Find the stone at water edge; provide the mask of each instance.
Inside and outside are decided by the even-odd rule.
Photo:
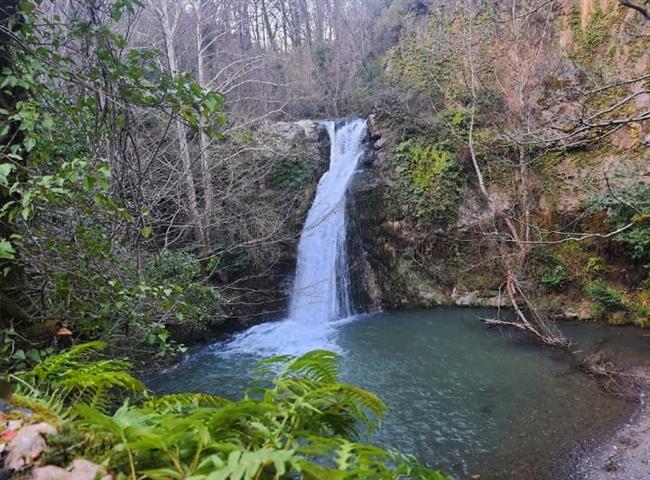
[[[105,473],[104,467],[84,459],[76,459],[68,469],[64,469],[60,467],[50,465],[33,469],[31,480],[94,480],[98,479],[103,480],[111,480],[112,476]]]
[[[8,443],[7,448],[8,452],[4,464],[5,468],[16,471],[26,467],[39,457],[47,445],[43,436],[45,434],[55,434],[56,430],[52,425],[45,423],[39,423],[37,424],[29,425],[21,429],[12,440]]]
[[[70,480],[70,472],[58,466],[49,465],[43,467],[35,468],[32,473],[31,480]]]

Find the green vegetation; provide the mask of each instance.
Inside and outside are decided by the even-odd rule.
[[[10,359],[34,362],[47,353],[51,338],[63,325],[80,339],[113,338],[125,348],[137,343],[145,353],[165,354],[178,351],[169,338],[168,327],[201,328],[215,315],[218,299],[214,292],[201,284],[196,263],[179,277],[161,275],[155,266],[169,259],[166,253],[149,263],[144,260],[150,255],[142,246],[152,241],[156,231],[149,207],[140,194],[125,193],[124,164],[115,160],[118,154],[130,156],[132,147],[117,151],[115,132],[128,136],[126,129],[136,110],[152,119],[159,116],[180,115],[191,128],[215,137],[215,127],[224,121],[221,95],[196,83],[188,74],[174,75],[162,70],[154,49],[135,49],[122,56],[127,39],[114,32],[123,15],[132,15],[139,4],[126,0],[115,4],[112,17],[93,26],[82,16],[64,32],[60,19],[44,19],[38,15],[38,3],[20,2],[20,15],[7,24],[21,43],[14,47],[0,74],[4,108],[0,109],[0,197],[0,266],[5,280],[0,294],[2,315],[12,317],[16,327],[0,332],[0,344],[11,345]],[[97,45],[88,52],[90,58],[79,57],[66,48],[59,48],[62,36],[72,43]],[[17,329],[36,331],[30,350],[15,345]],[[111,90],[111,102],[104,102],[97,92]],[[77,83],[76,78],[83,78],[82,87],[65,89]]]
[[[105,465],[120,478],[172,479],[176,478],[257,480],[265,478],[284,479],[396,479],[400,478],[444,480],[445,476],[420,466],[413,458],[360,442],[357,437],[365,430],[372,431],[385,412],[386,406],[373,394],[338,380],[338,357],[329,351],[314,351],[297,358],[288,356],[270,358],[260,363],[252,388],[240,401],[231,401],[210,395],[187,393],[158,396],[149,396],[140,383],[128,374],[128,362],[123,360],[93,360],[105,347],[101,342],[75,346],[63,354],[52,356],[29,373],[20,375],[22,382],[15,401],[39,412],[39,420],[46,418],[60,426],[60,435],[48,438],[51,448],[42,459],[65,466],[72,457],[81,456]]]
[[[397,146],[391,158],[391,164],[399,183],[399,188],[397,192],[401,204],[409,208],[407,213],[416,218],[419,222],[447,226],[452,226],[457,217],[462,175],[458,158],[456,154],[446,149],[446,145],[441,143],[433,145],[413,139],[404,142]]]
[[[314,165],[305,159],[297,158],[282,157],[275,162],[270,174],[269,181],[271,187],[291,191],[297,191],[309,181],[310,177],[314,176],[315,170]]]
[[[542,275],[540,282],[545,285],[555,290],[559,290],[566,284],[567,280],[567,274],[566,270],[563,265],[556,265],[552,270]]]
[[[603,281],[595,281],[586,286],[586,292],[595,300],[594,310],[594,314],[597,318],[602,316],[606,313],[621,311],[627,310],[626,302],[622,294],[617,290],[608,286]]]
[[[589,209],[593,212],[605,211],[608,223],[614,228],[619,229],[631,224],[629,229],[616,236],[616,240],[627,248],[628,255],[633,259],[645,262],[650,262],[650,188],[640,178],[641,173],[640,168],[622,166],[616,173],[609,191],[591,197],[587,203]]]
[[[605,44],[610,37],[610,25],[603,11],[598,4],[595,10],[589,17],[587,25],[583,28],[581,22],[580,13],[576,7],[573,8],[570,15],[570,25],[572,30],[574,43],[573,48],[573,57],[579,63],[587,65],[591,64],[595,59],[598,54],[600,47]]]

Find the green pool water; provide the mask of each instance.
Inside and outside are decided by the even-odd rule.
[[[611,429],[629,418],[636,405],[603,393],[592,379],[572,368],[565,355],[539,346],[526,337],[511,331],[488,328],[477,319],[493,312],[473,309],[442,308],[433,310],[374,314],[335,324],[323,341],[323,347],[334,348],[342,355],[343,379],[375,392],[388,404],[390,410],[380,429],[369,439],[384,446],[414,454],[429,466],[441,469],[459,479],[480,475],[480,479],[571,479],[571,466],[577,457]],[[255,350],[234,348],[237,342],[222,341],[204,348],[176,367],[150,380],[150,387],[158,392],[199,391],[235,398],[244,392],[252,368],[261,356]],[[581,348],[588,350],[608,345],[627,356],[644,354],[650,344],[638,331],[568,324],[564,330]],[[253,340],[264,343],[265,335],[257,335]],[[319,343],[310,337],[310,347]],[[282,348],[275,338],[275,349]],[[260,352],[268,352],[260,345]]]

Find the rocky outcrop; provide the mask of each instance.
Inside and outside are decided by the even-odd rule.
[[[270,135],[279,137],[285,140],[285,145],[291,145],[292,142],[303,139],[307,142],[319,142],[322,138],[323,128],[320,122],[312,120],[301,120],[292,122],[284,122],[280,121],[274,122],[268,122],[263,125],[261,130]]]
[[[358,310],[397,309],[452,305],[472,307],[505,307],[508,303],[496,290],[473,288],[460,282],[449,257],[449,242],[443,233],[419,232],[395,207],[391,197],[393,184],[385,169],[385,162],[396,141],[393,131],[381,127],[374,117],[370,115],[369,122],[370,146],[364,168],[359,171],[350,188],[347,203],[350,232],[348,251],[351,270],[353,297]],[[480,195],[468,187],[460,208],[457,228],[461,231],[489,220],[490,213],[480,201]],[[418,263],[419,249],[423,245],[427,245],[427,255],[434,255],[438,251],[437,259],[427,264]],[[495,196],[501,195],[496,203],[504,210],[511,207],[507,195],[494,192]]]

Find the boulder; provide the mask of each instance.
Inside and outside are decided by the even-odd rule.
[[[282,137],[287,141],[292,142],[303,136],[308,140],[314,142],[318,141],[320,127],[318,122],[310,120],[300,120],[302,121],[290,122],[281,122],[283,121],[267,123],[264,127],[265,131],[270,134]]]
[[[7,446],[7,455],[5,459],[5,468],[12,470],[19,470],[27,466],[40,456],[47,445],[43,436],[46,434],[55,434],[56,430],[52,425],[45,423],[40,423],[29,425],[18,431],[15,437],[11,440]]]
[[[66,469],[56,466],[50,465],[33,469],[31,480],[111,480],[111,475],[107,474],[104,467],[84,459],[75,459],[71,466]]]

